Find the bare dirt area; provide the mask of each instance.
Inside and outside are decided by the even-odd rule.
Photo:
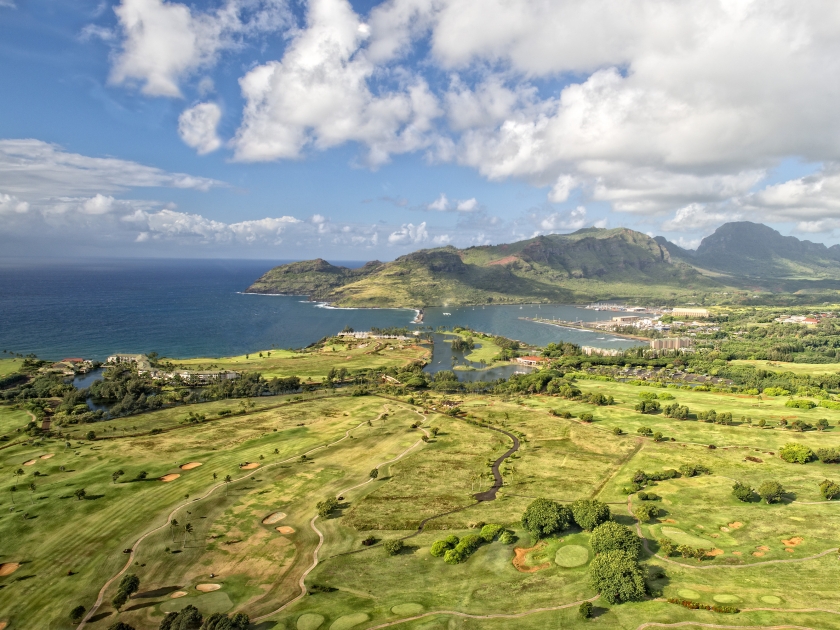
[[[21,565],[18,563],[10,562],[12,563],[6,563],[0,564],[0,577],[4,577],[10,575],[16,571]]]
[[[530,548],[522,548],[518,547],[514,549],[515,555],[513,559],[513,564],[517,571],[524,573],[533,573],[551,566],[550,561],[537,566],[528,566],[526,562],[526,555],[531,552],[538,550],[545,546],[545,542],[541,542]]]

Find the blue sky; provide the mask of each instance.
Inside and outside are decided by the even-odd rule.
[[[395,0],[349,3],[343,0],[223,0],[219,2],[0,0],[0,250],[11,256],[159,256],[386,259],[423,247],[496,243],[588,227],[630,227],[692,247],[726,220],[754,220],[809,240],[835,243],[840,222],[840,124],[836,112],[840,65],[840,14],[832,4],[631,0],[618,6],[599,0],[566,0],[550,3],[450,0]]]

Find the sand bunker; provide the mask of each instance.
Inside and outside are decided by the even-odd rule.
[[[207,583],[203,584],[199,584],[195,587],[197,591],[204,592],[210,592],[215,591],[221,589],[221,585],[212,583]]]
[[[54,454],[50,453],[51,454],[47,454],[40,456],[40,459],[45,460],[54,457]]]
[[[743,523],[736,521],[737,522],[730,523],[728,524],[729,528],[734,529],[738,529],[742,527]]]
[[[801,537],[793,537],[789,539],[780,541],[787,547],[794,547],[804,542],[804,539]]]
[[[723,526],[721,526],[720,529],[722,532],[726,533],[730,532],[730,528]]]
[[[757,551],[756,552],[752,552],[752,555],[756,557],[763,557],[765,554],[765,552]]]
[[[5,630],[6,626],[7,628],[8,623],[7,621],[0,621],[0,630]]]
[[[165,482],[170,482],[180,477],[180,474],[172,473],[170,473],[159,478],[160,481]]]
[[[24,466],[30,466],[36,463],[37,460],[36,459],[32,459],[23,463]]]
[[[531,552],[546,546],[544,541],[530,548],[520,548],[518,547],[514,549],[515,555],[513,561],[514,567],[520,572],[529,573],[533,573],[551,566],[550,561],[537,566],[531,567],[526,564],[526,555]]]
[[[716,548],[706,551],[705,555],[708,557],[715,557],[721,555],[725,553],[722,549]]]
[[[183,597],[189,594],[185,591],[176,591],[172,593],[171,592],[170,597],[171,599],[175,599]]]
[[[240,464],[240,469],[246,470],[250,470],[258,468],[260,464],[255,462],[253,463],[249,463],[241,465]]]
[[[0,577],[11,575],[13,573],[21,566],[20,563],[16,563],[12,562],[13,563],[6,563],[0,564]]]
[[[287,526],[281,526],[276,528],[277,531],[284,535],[291,534],[295,532],[294,528]]]
[[[262,520],[263,524],[271,525],[283,519],[287,516],[285,512],[276,512],[269,515]]]
[[[765,551],[770,551],[770,547],[765,545],[761,545],[756,547],[757,550],[767,552]]]
[[[198,467],[202,465],[202,463],[200,462],[190,462],[180,466],[179,468],[183,470],[190,470]]]

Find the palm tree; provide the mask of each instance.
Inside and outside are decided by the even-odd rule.
[[[29,484],[29,489],[31,493],[31,503],[34,502],[34,494],[36,490],[36,485],[34,482]]]
[[[14,485],[10,487],[10,491],[13,504],[14,505],[15,505],[14,498],[14,494],[17,490],[16,486]]]
[[[230,475],[226,475],[224,479],[224,483],[226,484],[226,496],[228,492],[229,485],[232,481],[232,477]]]
[[[218,480],[217,479],[217,473],[214,472],[212,475],[214,481]]]
[[[18,468],[14,473],[16,477],[20,478],[21,477],[25,474],[24,470],[22,468]]]
[[[175,528],[177,528],[178,524],[179,524],[177,520],[178,519],[172,519],[170,522],[170,527],[172,532],[173,538],[173,543],[175,540]]]
[[[187,537],[188,535],[192,535],[192,534],[194,530],[191,524],[190,523],[186,523],[184,528],[185,532],[184,542],[184,546],[185,548]]]

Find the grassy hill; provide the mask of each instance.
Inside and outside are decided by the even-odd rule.
[[[451,246],[414,252],[388,263],[372,262],[357,270],[334,266],[320,259],[280,266],[268,272],[246,291],[258,293],[302,294],[348,306],[394,306],[415,307],[464,304],[534,302],[568,302],[597,299],[646,298],[662,301],[674,300],[700,291],[719,290],[722,284],[701,274],[690,265],[671,257],[667,249],[645,234],[622,228],[608,230],[589,228],[567,235],[548,235],[509,244],[458,249]]]

